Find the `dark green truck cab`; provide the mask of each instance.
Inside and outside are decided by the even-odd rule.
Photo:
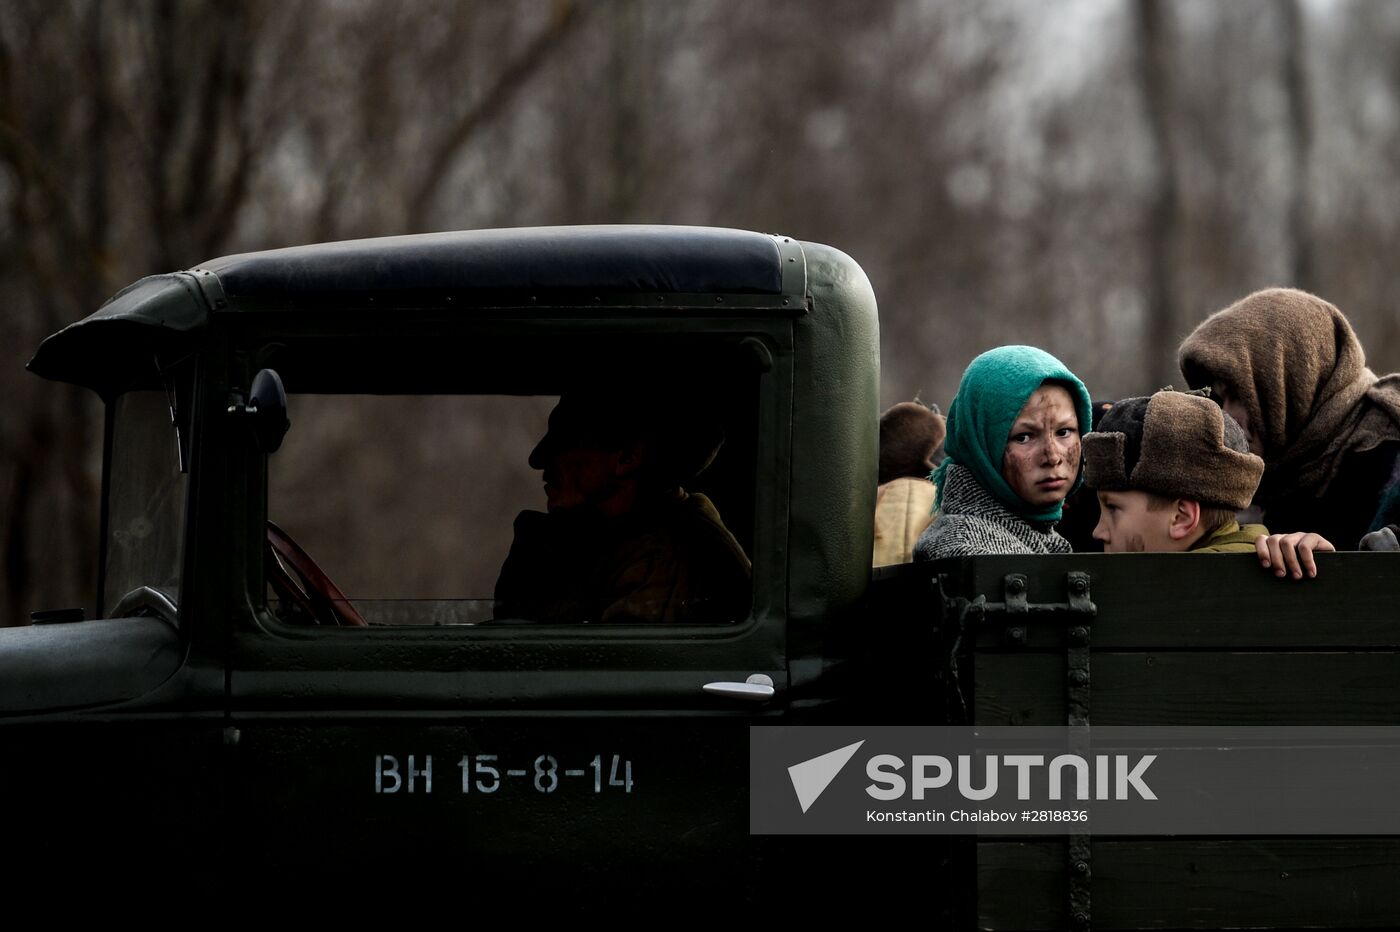
[[[307,894],[333,887],[343,903],[439,900],[628,910],[648,904],[832,904],[862,888],[962,927],[1392,924],[1400,920],[1400,846],[1390,839],[1093,840],[1093,871],[1076,871],[1066,842],[1031,839],[925,843],[919,838],[767,838],[748,835],[748,726],[766,724],[1391,723],[1400,718],[1399,566],[1387,555],[1336,555],[1308,584],[1274,581],[1249,557],[993,557],[871,571],[879,360],[875,296],[861,268],[837,250],[780,236],[702,228],[578,227],[448,233],[317,245],[234,256],[138,282],[40,346],[31,370],[96,390],[107,404],[98,621],[52,614],[33,626],[0,630],[0,793],[7,811],[2,873],[31,890],[70,890],[74,875],[118,886],[155,873],[180,890],[259,896],[288,883]],[[701,388],[723,420],[727,441],[698,482],[753,563],[750,609],[722,624],[537,624],[500,614],[491,583],[510,542],[514,473],[539,497],[525,458],[560,393],[622,372],[643,391]],[[357,622],[332,607],[341,592],[306,580],[311,609],[292,610],[274,578],[301,547],[270,544],[269,521],[286,529],[342,586]]]

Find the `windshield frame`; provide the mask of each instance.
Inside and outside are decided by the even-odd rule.
[[[97,589],[94,618],[112,617],[119,604],[146,586],[165,598],[137,598],[134,611],[166,617],[169,602],[177,606],[176,617],[166,619],[178,627],[187,574],[188,540],[193,501],[190,462],[199,365],[197,356],[191,352],[164,367],[157,358],[153,371],[160,376],[105,398]],[[119,565],[119,534],[161,534],[154,543],[142,536],[140,545],[129,552],[149,558],[164,551],[162,578],[149,577],[135,565]],[[128,410],[137,394],[145,396],[151,410],[137,412]],[[134,445],[129,453],[122,419],[130,413]],[[136,486],[150,477],[155,483],[143,491]],[[156,504],[158,520],[151,521],[151,505]],[[158,437],[169,443],[142,443]],[[164,494],[166,502],[155,501]]]

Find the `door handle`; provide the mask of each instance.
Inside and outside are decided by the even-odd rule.
[[[771,677],[761,673],[756,673],[749,676],[744,683],[728,682],[718,682],[708,683],[703,686],[704,692],[715,695],[758,702],[766,701],[773,698],[775,691]]]

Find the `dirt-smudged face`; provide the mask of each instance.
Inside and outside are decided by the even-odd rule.
[[[1013,423],[1004,451],[1002,473],[1012,490],[1031,506],[1050,507],[1064,500],[1071,490],[1078,475],[1081,455],[1080,433],[1074,401],[1068,390],[1060,385],[1044,384],[1032,394]]]
[[[1145,552],[1167,552],[1185,549],[1170,533],[1173,511],[1169,509],[1153,509],[1150,494],[1140,491],[1098,492],[1101,517],[1093,532],[1093,538],[1102,542],[1107,553]]]

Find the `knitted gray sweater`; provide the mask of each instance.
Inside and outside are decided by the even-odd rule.
[[[917,562],[947,557],[993,554],[1050,554],[1071,552],[1071,544],[1055,531],[1053,523],[1029,521],[1012,512],[981,485],[971,470],[950,462],[944,478],[941,513],[919,538],[913,555]]]

